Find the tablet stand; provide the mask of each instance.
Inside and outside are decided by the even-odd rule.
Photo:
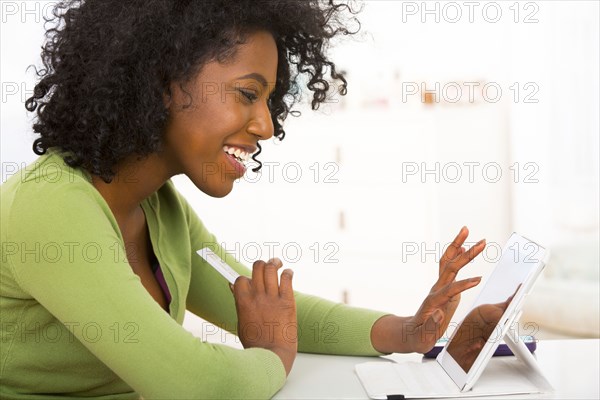
[[[545,392],[554,390],[543,374],[533,354],[529,350],[525,344],[518,335],[512,336],[509,329],[504,336],[504,341],[516,357],[527,366],[527,375],[530,380],[536,384],[539,388]]]

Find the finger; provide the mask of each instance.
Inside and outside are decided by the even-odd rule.
[[[481,280],[481,277],[476,277],[467,279],[455,282],[449,285],[442,291],[442,295],[445,299],[444,303],[448,301],[457,295],[479,284]]]
[[[457,260],[459,257],[460,256],[465,253],[466,250],[464,246],[462,246],[455,252],[453,257],[448,259],[446,266],[450,263],[451,263]]]
[[[479,254],[483,251],[486,245],[486,239],[482,239],[474,245],[467,251],[463,252],[459,257],[465,259],[467,263],[471,261],[473,259]]]
[[[285,269],[281,275],[281,282],[279,288],[279,293],[281,297],[286,298],[293,298],[294,294],[292,285],[293,275],[293,270],[289,269]]]
[[[260,293],[264,292],[264,271],[266,263],[262,260],[258,260],[253,263],[252,276],[252,284],[256,290],[256,291]]]
[[[429,317],[425,324],[431,331],[436,332],[438,331],[441,325],[444,320],[444,313],[441,309],[436,309]]]
[[[465,279],[460,281],[454,282],[448,284],[444,287],[439,289],[434,293],[430,295],[429,302],[429,307],[431,308],[446,307],[452,300],[455,296],[466,290],[478,285],[481,280],[481,277],[475,277],[473,278]]]
[[[482,239],[474,245],[468,250],[457,256],[455,261],[454,261],[449,264],[456,264],[459,270],[470,262],[483,251],[486,245],[486,239]]]
[[[446,267],[450,264],[458,259],[461,255],[465,253],[466,250],[464,246],[461,246],[457,251],[453,258],[449,260],[446,264]]]
[[[251,285],[251,281],[248,277],[244,276],[239,276],[236,280],[233,285],[229,284],[235,297],[238,298],[242,296],[245,296],[250,294],[252,288]]]
[[[442,328],[442,323],[444,319],[444,313],[440,309],[436,309],[427,319],[422,326],[420,339],[422,344],[425,345],[426,351],[430,350],[434,346],[436,341],[443,332],[439,332]]]
[[[486,243],[484,238],[468,250],[461,253],[460,255],[456,256],[454,260],[449,262],[443,270],[440,275],[439,284],[444,285],[449,283],[455,280],[457,275],[460,270],[482,252]]]
[[[442,256],[439,263],[440,267],[440,273],[447,263],[455,258],[459,252],[464,242],[468,236],[469,232],[467,227],[463,226],[453,241],[448,247]]]
[[[264,273],[264,283],[265,289],[267,294],[279,294],[279,286],[277,270],[283,266],[283,265],[280,259],[274,258],[269,260],[265,266]]]

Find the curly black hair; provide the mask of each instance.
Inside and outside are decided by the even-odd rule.
[[[308,77],[307,88],[313,92],[311,106],[314,111],[325,101],[333,83],[341,96],[347,93],[347,80],[326,55],[331,39],[338,35],[354,34],[361,28],[351,4],[319,0],[70,0],[57,3],[50,18],[45,21],[54,25],[46,31],[46,38],[41,55],[44,67],[36,71],[39,79],[32,96],[24,103],[28,111],[37,113],[32,130],[42,136],[34,141],[33,151],[40,156],[53,146],[65,153],[65,162],[72,167],[81,167],[109,182],[115,177],[114,167],[120,161],[133,154],[143,157],[159,150],[168,115],[163,99],[172,82],[189,82],[210,61],[225,61],[234,55],[237,47],[252,31],[265,30],[271,33],[276,41],[279,60],[275,90],[268,100],[276,137],[282,140],[286,134],[282,125],[289,114],[300,115],[291,108],[301,100],[300,76]],[[353,32],[346,27],[348,16],[357,28]],[[328,73],[336,82],[328,82],[324,77]]]

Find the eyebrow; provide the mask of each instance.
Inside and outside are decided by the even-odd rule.
[[[267,87],[267,82],[264,76],[258,73],[250,73],[245,75],[244,75],[237,78],[238,79],[254,79],[258,81],[263,87]]]

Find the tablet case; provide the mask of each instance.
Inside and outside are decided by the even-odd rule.
[[[369,362],[356,365],[355,370],[366,392],[371,399],[437,398],[449,398],[522,394],[552,392],[553,388],[543,375],[534,357],[525,344],[520,339],[514,340],[508,332],[503,339],[516,357],[491,358],[481,375],[472,389],[465,392],[461,391],[435,360],[429,360],[423,363],[413,362],[398,363],[392,362]],[[418,392],[411,391],[402,382],[399,372],[402,368],[396,368],[401,363],[404,367],[408,367],[417,374],[422,374],[424,379],[447,379],[437,390],[432,387]],[[431,373],[435,369],[439,370],[439,374]]]

